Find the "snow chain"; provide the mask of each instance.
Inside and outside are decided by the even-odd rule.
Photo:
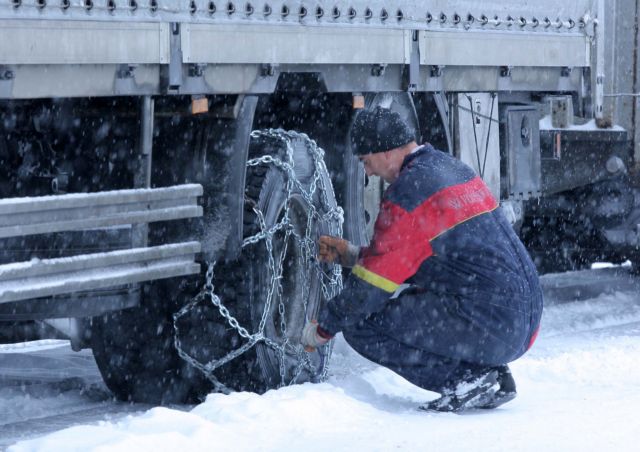
[[[316,237],[310,236],[313,222],[327,221],[330,235],[342,236],[343,212],[340,207],[332,207],[328,195],[329,190],[322,175],[327,172],[324,160],[324,151],[305,134],[277,129],[252,131],[251,138],[267,137],[282,141],[286,146],[286,153],[283,159],[269,155],[248,160],[247,166],[272,165],[287,175],[286,190],[287,194],[282,220],[267,229],[263,214],[257,207],[253,208],[259,223],[260,232],[243,240],[242,248],[264,240],[268,256],[268,266],[272,276],[270,285],[258,329],[252,333],[242,326],[225,306],[219,296],[214,293],[213,278],[215,262],[208,265],[204,287],[193,299],[173,315],[174,345],[180,357],[188,363],[202,372],[212,383],[216,392],[229,393],[233,391],[218,380],[214,374],[215,370],[236,358],[262,341],[278,353],[280,367],[280,381],[278,387],[294,384],[305,368],[315,380],[322,381],[327,378],[331,346],[327,347],[320,372],[315,369],[301,344],[290,342],[286,332],[285,311],[281,281],[288,239],[292,236],[302,251],[302,261],[312,263],[310,271],[305,273],[303,288],[304,294],[309,294],[313,274],[319,278],[323,297],[328,300],[342,290],[341,269],[340,265],[333,265],[330,274],[325,273],[317,260]],[[213,304],[225,320],[247,342],[223,357],[203,363],[184,351],[180,343],[179,319],[201,303],[208,301]],[[303,140],[314,162],[314,175],[308,191],[295,176],[292,140]],[[292,197],[294,188],[298,190],[308,205],[309,211],[305,236],[301,237],[293,231],[289,215],[289,201]],[[265,336],[264,330],[273,302],[278,304],[282,342],[275,341]],[[293,377],[287,382],[286,375],[285,358],[287,354],[298,358]],[[274,233],[284,231],[284,247],[279,256],[275,256],[273,244]],[[314,205],[314,196],[317,191],[325,213],[321,214]],[[305,300],[305,313],[307,308]]]

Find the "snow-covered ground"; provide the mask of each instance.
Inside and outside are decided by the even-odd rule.
[[[210,395],[204,403],[196,407],[154,408],[114,403],[107,398],[88,354],[73,354],[58,343],[35,344],[34,351],[0,348],[0,363],[7,362],[10,353],[19,358],[36,375],[51,375],[46,359],[58,353],[63,357],[60,372],[76,376],[80,389],[72,390],[51,386],[39,397],[32,392],[4,386],[0,375],[0,413],[8,413],[9,421],[0,420],[0,439],[10,437],[3,426],[12,426],[14,436],[32,438],[13,445],[9,451],[166,450],[215,451],[296,450],[310,451],[343,450],[426,450],[617,451],[636,450],[640,419],[640,283],[620,268],[553,275],[544,278],[546,302],[541,335],[531,352],[511,365],[518,385],[519,398],[496,410],[462,414],[433,414],[416,411],[417,405],[437,395],[417,388],[391,372],[360,358],[340,338],[335,348],[331,378],[324,384],[288,387],[259,396],[254,394]],[[38,437],[49,429],[32,426],[41,409],[43,418],[66,424],[51,413],[76,410],[79,414],[65,423],[74,426]],[[31,419],[25,428],[32,430],[20,433],[20,419]]]

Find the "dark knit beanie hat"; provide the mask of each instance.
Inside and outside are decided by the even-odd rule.
[[[402,119],[398,113],[379,106],[370,110],[362,110],[357,114],[350,130],[352,151],[355,155],[362,155],[371,153],[384,152],[400,147],[416,139],[414,133]]]

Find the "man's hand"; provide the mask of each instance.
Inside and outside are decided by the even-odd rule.
[[[319,259],[321,262],[332,263],[336,262],[341,265],[347,267],[353,267],[357,261],[359,252],[359,248],[344,239],[338,237],[322,235],[319,239],[318,245],[319,251]]]
[[[302,333],[301,342],[306,352],[314,352],[317,347],[325,345],[330,339],[323,337],[318,334],[318,324],[316,320],[312,320],[305,326]]]

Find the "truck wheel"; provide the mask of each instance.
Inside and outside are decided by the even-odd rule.
[[[238,323],[250,333],[262,332],[271,344],[261,341],[213,372],[217,379],[231,389],[262,393],[266,390],[289,384],[320,380],[326,368],[329,347],[310,353],[304,352],[300,344],[301,333],[306,321],[315,318],[322,303],[333,294],[335,287],[330,286],[327,279],[328,269],[322,269],[316,261],[316,241],[320,234],[338,234],[340,225],[337,217],[330,214],[338,209],[324,162],[315,162],[308,140],[294,134],[289,142],[292,149],[292,162],[297,184],[290,184],[292,176],[275,164],[264,162],[247,168],[245,191],[244,238],[255,237],[264,229],[269,230],[288,217],[287,225],[274,233],[270,248],[265,238],[245,246],[238,263],[216,269],[215,292],[220,294],[221,301]],[[218,347],[217,354],[205,356],[195,343],[185,346],[185,350],[201,362],[207,362],[233,352],[247,342],[237,328],[233,328],[216,307],[207,304],[208,316],[211,320],[207,329],[225,328],[224,350]],[[277,136],[279,132],[254,135],[250,143],[249,159],[258,159],[268,156],[287,162],[287,143]],[[281,271],[274,272],[281,262]],[[339,273],[333,280],[340,280]]]
[[[173,278],[145,285],[141,306],[107,314],[91,319],[91,345],[97,365],[107,386],[119,400],[158,404],[185,403],[196,402],[201,392],[207,388],[207,382],[180,359],[173,345],[173,325],[171,313],[175,309],[176,302],[167,298],[165,294],[174,292],[182,280]]]
[[[120,399],[152,403],[176,403],[197,401],[213,389],[214,385],[199,368],[233,355],[231,359],[209,374],[229,389],[261,392],[284,385],[321,380],[325,373],[330,345],[311,353],[305,353],[299,343],[304,322],[315,317],[322,302],[333,294],[335,287],[327,285],[329,269],[321,269],[315,258],[315,241],[320,234],[339,234],[339,219],[330,215],[337,207],[326,168],[314,162],[307,139],[291,139],[293,167],[297,181],[287,190],[290,175],[275,165],[266,162],[247,168],[245,198],[244,237],[256,236],[261,230],[261,221],[256,211],[261,212],[267,231],[288,215],[288,226],[274,232],[271,251],[264,239],[245,246],[238,262],[218,265],[214,269],[214,291],[240,328],[234,328],[228,318],[205,297],[177,318],[176,323],[180,348],[187,360],[181,359],[174,345],[174,328],[173,313],[193,299],[197,292],[188,282],[172,280],[158,281],[148,286],[143,306],[93,319],[92,344],[97,363],[108,386]],[[250,158],[269,156],[286,161],[287,143],[271,136],[256,135],[250,142]],[[241,354],[234,354],[249,341],[240,331],[252,334],[261,330],[266,340],[261,340]],[[275,279],[270,256],[283,257],[281,274]],[[181,301],[167,299],[167,294],[176,293]],[[340,281],[338,273],[333,280]]]

